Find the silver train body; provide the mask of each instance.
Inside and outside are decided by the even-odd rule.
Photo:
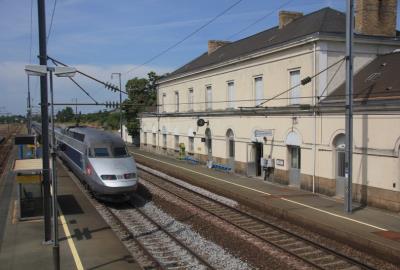
[[[97,195],[115,195],[128,194],[136,190],[138,181],[136,164],[132,156],[130,156],[122,139],[118,136],[109,132],[89,127],[74,127],[65,129],[55,128],[56,142],[58,146],[58,154],[68,165],[75,174],[88,185],[91,190]],[[40,124],[34,123],[34,130],[41,129]],[[50,142],[51,140],[51,132],[50,134]]]

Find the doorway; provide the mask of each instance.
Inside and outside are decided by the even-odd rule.
[[[289,155],[289,166],[290,164],[289,173],[289,185],[297,187],[300,187],[300,179],[301,159],[301,148],[298,146],[293,145],[289,145],[288,147]]]
[[[336,190],[335,195],[339,197],[344,197],[344,192],[346,179],[345,174],[345,135],[343,134],[338,134],[334,140],[334,166],[335,170]]]
[[[235,145],[234,134],[232,130],[233,129],[228,129],[226,134],[227,150],[227,154],[228,164],[230,167],[232,171],[234,171],[235,163]]]
[[[261,176],[262,174],[262,170],[261,163],[260,161],[263,156],[263,144],[258,142],[257,142],[253,144],[254,150],[255,169],[255,175],[257,176]]]
[[[206,141],[205,141],[207,153],[207,158],[208,162],[211,162],[212,160],[212,142],[211,131],[208,127],[205,132]]]

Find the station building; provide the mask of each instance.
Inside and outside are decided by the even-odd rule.
[[[180,142],[186,146],[186,155],[204,164],[212,162],[230,167],[236,173],[254,177],[261,176],[260,158],[270,156],[275,160],[275,171],[271,181],[339,198],[344,196],[345,96],[345,14],[328,7],[306,15],[296,12],[280,11],[278,26],[234,42],[208,41],[208,51],[160,80],[158,91],[158,112],[141,114],[141,149],[168,155],[178,155]],[[354,89],[353,198],[363,203],[400,212],[400,120],[398,115],[400,107],[400,79],[396,72],[400,67],[400,53],[396,51],[400,46],[399,33],[396,29],[397,1],[358,0],[356,4],[354,51],[355,82]],[[204,119],[205,125],[198,124],[198,119]]]

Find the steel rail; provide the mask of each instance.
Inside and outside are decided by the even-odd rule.
[[[244,216],[248,218],[256,221],[268,227],[271,227],[276,230],[282,233],[290,236],[306,243],[317,249],[322,250],[347,262],[362,268],[363,269],[373,270],[377,270],[377,269],[357,260],[315,242],[271,223],[252,214],[243,211],[222,203],[212,198],[206,196],[190,189],[175,183],[165,178],[148,171],[143,170],[138,168],[139,171],[144,171],[148,174],[152,175],[163,180],[163,182],[167,182],[172,185],[207,200]],[[276,244],[271,241],[269,241],[263,237],[252,232],[247,229],[233,223],[230,220],[220,216],[205,208],[196,204],[188,199],[185,198],[181,195],[173,192],[157,184],[155,184],[151,181],[145,180],[150,182],[158,187],[203,210],[210,214],[219,218],[240,229],[245,231],[253,236],[266,242],[294,256],[319,269],[327,269],[319,265],[314,263],[307,259],[288,250],[287,249]],[[145,166],[139,163],[141,166]]]
[[[142,210],[135,205],[131,200],[129,203],[131,205],[142,215],[149,221],[159,230],[166,234],[180,245],[184,249],[189,251],[192,256],[196,258],[199,262],[206,266],[209,269],[216,269],[208,263],[203,257],[196,253],[193,249],[189,247],[175,236],[167,230],[167,229],[160,225],[156,222],[148,215]]]

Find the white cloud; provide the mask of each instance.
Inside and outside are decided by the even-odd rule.
[[[1,112],[9,112],[15,114],[25,114],[26,110],[27,92],[27,77],[24,71],[25,62],[11,62],[0,62],[0,104]],[[78,97],[78,102],[92,102],[92,100],[88,97],[75,85],[68,78],[60,78],[54,77],[54,84],[55,102],[70,103],[74,97]],[[116,85],[118,84],[117,78],[111,79],[111,73],[116,72],[124,73],[136,65],[110,65],[98,66],[92,65],[78,64],[74,66],[79,70],[103,81],[110,82]],[[88,79],[81,75],[77,75],[74,79],[99,102],[110,101],[115,101],[119,100],[119,95],[106,89],[100,84]],[[141,77],[145,77],[150,70],[154,70],[157,74],[162,74],[171,70],[165,67],[146,66],[137,70],[133,75],[128,77],[124,76],[122,78],[124,87],[126,80],[135,76]],[[37,106],[40,101],[40,89],[37,77],[31,77],[31,95],[33,99],[33,105]],[[81,112],[97,111],[104,108],[95,106],[80,107]]]

